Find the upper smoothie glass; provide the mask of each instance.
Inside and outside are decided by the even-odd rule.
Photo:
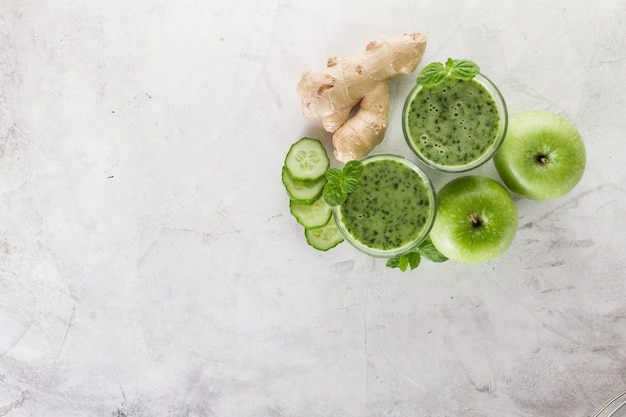
[[[404,105],[402,119],[403,132],[408,145],[421,161],[430,167],[448,172],[461,172],[476,168],[490,159],[498,149],[504,139],[508,121],[508,115],[505,101],[496,86],[480,72],[468,81],[447,76],[441,83],[430,86],[416,85],[409,94]]]
[[[401,156],[386,154],[378,154],[362,158],[363,169],[357,189],[349,194],[344,202],[333,208],[333,214],[339,230],[343,236],[351,245],[370,256],[379,257],[393,257],[408,252],[420,244],[427,236],[434,222],[436,210],[436,197],[434,188],[429,179],[417,165]]]

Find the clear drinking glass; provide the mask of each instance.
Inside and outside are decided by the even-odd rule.
[[[333,207],[333,215],[338,228],[344,239],[361,252],[374,257],[392,257],[408,252],[424,241],[431,229],[434,222],[436,211],[436,195],[434,187],[427,175],[413,162],[401,156],[389,154],[376,154],[361,159],[364,168],[357,190],[349,195],[346,201],[340,205]],[[383,245],[379,243],[384,236],[389,236],[390,241],[398,238],[398,244]],[[411,183],[414,187],[409,190],[403,185]],[[391,230],[398,224],[397,234]],[[412,211],[408,213],[406,207],[413,207]],[[406,219],[404,223],[397,219]],[[414,219],[415,226],[410,225]],[[399,188],[396,184],[401,184]]]
[[[462,172],[476,168],[491,159],[504,140],[508,124],[508,114],[505,100],[496,85],[480,72],[472,80],[466,81],[450,79],[439,85],[428,87],[417,84],[408,95],[403,108],[402,119],[403,132],[408,146],[423,163],[432,168],[447,172]],[[480,108],[483,97],[485,103],[496,103],[498,125],[496,129],[487,124],[481,124],[487,112]],[[421,117],[429,127],[429,134],[423,129],[415,127],[415,121]],[[491,130],[487,135],[481,134],[485,128]],[[474,128],[476,134],[473,138],[471,133]],[[465,149],[471,143],[473,148]],[[490,109],[491,105],[484,107]]]
[[[594,417],[626,417],[626,391],[616,397],[603,407]]]

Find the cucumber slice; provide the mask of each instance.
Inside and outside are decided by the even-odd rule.
[[[286,156],[284,164],[288,170],[292,179],[299,181],[316,181],[323,177],[330,165],[330,161],[324,147],[320,141],[316,139],[304,137],[293,144],[290,148]]]
[[[319,177],[321,178],[314,182],[306,181],[308,182],[295,180],[290,176],[287,168],[283,166],[282,173],[282,181],[290,197],[290,199],[298,203],[305,204],[311,204],[317,200],[322,194],[326,180],[325,176]]]
[[[326,251],[336,246],[340,243],[344,241],[344,239],[337,227],[333,218],[331,217],[326,224],[318,227],[309,228],[305,228],[305,235],[308,244],[316,249],[323,251]]]
[[[291,201],[289,205],[291,214],[295,217],[299,224],[300,224],[306,228],[311,228],[321,226],[327,223],[332,215],[332,209],[326,202],[323,197],[319,197],[316,201],[310,204],[304,204]]]

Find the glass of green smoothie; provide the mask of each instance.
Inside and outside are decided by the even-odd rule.
[[[404,136],[409,147],[423,163],[432,168],[448,172],[460,172],[474,169],[489,160],[496,152],[504,139],[508,121],[508,115],[505,102],[498,88],[482,73],[479,73],[469,80],[447,77],[435,85],[424,86],[418,83],[411,91],[405,102],[402,118]]]
[[[340,232],[350,244],[367,255],[378,257],[393,257],[407,252],[419,245],[427,236],[434,222],[436,211],[436,196],[434,187],[424,172],[414,163],[403,157],[389,154],[376,154],[361,159],[363,170],[356,190],[349,194],[344,202],[333,208],[333,214]]]

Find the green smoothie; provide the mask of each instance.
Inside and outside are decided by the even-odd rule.
[[[395,256],[394,252],[408,251],[423,240],[429,231],[434,219],[435,209],[435,194],[430,182],[421,171],[403,158],[390,155],[377,155],[363,159],[363,170],[357,189],[348,195],[346,201],[341,204],[335,214],[340,228],[347,239],[356,247],[373,256]]]
[[[506,122],[501,121],[506,110],[503,101],[494,87],[499,103],[487,87],[491,83],[484,77],[478,74],[474,79],[464,80],[448,77],[438,84],[431,86],[417,86],[410,94],[405,105],[403,117],[403,129],[408,144],[421,160],[432,167],[448,171],[460,171],[473,168],[488,160],[496,151],[504,136]]]

